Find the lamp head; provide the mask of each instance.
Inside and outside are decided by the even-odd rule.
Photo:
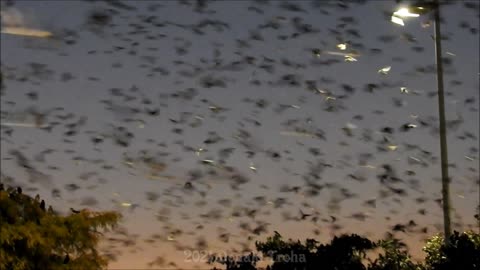
[[[414,17],[418,17],[427,13],[437,7],[437,6],[435,2],[427,2],[423,1],[425,2],[417,2],[416,4],[406,7],[399,8],[399,9],[392,14],[391,19],[392,22],[403,26],[404,25],[403,18]]]
[[[393,16],[400,18],[411,17],[418,17],[421,15],[418,13],[410,11],[413,9],[409,7],[409,8],[404,7],[399,9],[393,13]],[[419,10],[420,10],[424,9],[420,7]],[[417,11],[416,9],[415,11]]]

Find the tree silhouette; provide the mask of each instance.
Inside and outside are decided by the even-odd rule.
[[[242,256],[237,260],[233,257],[229,256],[219,257],[215,256],[211,256],[209,259],[210,264],[214,263],[218,263],[224,265],[226,270],[256,270],[255,264],[259,261],[259,257],[256,255],[252,253],[250,253],[250,254]],[[213,268],[216,269],[218,268]]]
[[[366,252],[374,247],[374,243],[367,239],[355,234],[350,235],[343,235],[339,237],[334,237],[334,238],[329,245],[322,245],[317,249],[318,259],[317,264],[325,268],[323,269],[340,270],[345,270],[349,269],[354,270],[361,270],[366,269],[362,262],[362,261],[366,256]]]
[[[334,237],[329,244],[321,244],[313,239],[308,239],[303,242],[283,239],[279,233],[275,232],[274,236],[268,237],[265,242],[256,242],[256,249],[266,257],[272,258],[274,262],[265,269],[272,270],[308,270],[312,269],[333,270],[443,270],[449,269],[480,270],[480,234],[472,232],[459,233],[454,231],[448,244],[445,244],[442,237],[438,236],[431,237],[423,248],[427,255],[424,263],[413,262],[406,246],[402,241],[394,238],[385,239],[374,242],[355,234]],[[227,270],[237,270],[244,269],[253,270],[259,258],[252,254],[248,255],[256,260],[247,260],[242,264],[242,259],[235,261],[233,257],[213,258],[213,261],[225,265]],[[365,258],[368,251],[380,251],[378,257],[372,261]]]
[[[115,212],[93,212],[84,210],[65,216],[60,215],[53,210],[51,206],[46,209],[44,200],[40,200],[38,195],[34,198],[22,193],[22,188],[4,190],[2,185],[0,192],[0,270],[39,270],[46,269],[50,270],[103,269],[108,265],[105,257],[100,255],[96,248],[102,234],[99,230],[106,230],[116,225],[121,216]]]
[[[424,249],[427,254],[425,262],[427,269],[436,270],[461,269],[464,270],[476,270],[480,269],[480,234],[469,232],[460,233],[455,231],[450,237],[448,244],[444,244],[443,237],[437,235],[429,239]]]
[[[280,235],[276,234],[275,236],[267,238],[266,242],[257,242],[256,247],[264,255],[272,258],[274,262],[271,268],[273,270],[296,269],[314,269],[339,270],[362,270],[366,269],[362,262],[366,255],[366,252],[374,247],[374,243],[367,239],[354,234],[350,235],[343,235],[339,237],[334,237],[330,244],[319,244],[315,239],[307,239],[303,245],[300,241],[283,241]]]
[[[378,258],[371,263],[368,268],[370,270],[417,270],[422,269],[422,265],[412,262],[411,257],[408,253],[406,246],[404,243],[397,239],[392,238],[392,239],[381,240],[376,243],[376,246],[382,249],[384,253],[380,253]]]

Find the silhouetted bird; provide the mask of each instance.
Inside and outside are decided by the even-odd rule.
[[[81,211],[73,209],[74,208],[70,208],[71,212],[75,213],[76,214],[80,213]]]
[[[306,218],[311,216],[311,214],[307,214],[300,210],[301,220],[305,220]]]
[[[40,203],[40,209],[44,211],[46,210],[45,201],[42,199]]]
[[[69,255],[67,253],[64,259],[63,264],[65,264],[69,263],[70,259]]]

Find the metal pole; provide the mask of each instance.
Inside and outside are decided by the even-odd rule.
[[[435,42],[436,66],[437,74],[438,100],[439,118],[441,161],[442,187],[442,199],[444,223],[444,235],[445,243],[448,244],[451,233],[450,203],[450,198],[448,166],[447,138],[446,133],[445,106],[444,95],[443,72],[442,52],[440,28],[440,9],[439,0],[435,0],[434,16],[435,18],[434,24],[435,32],[434,38]]]
[[[478,189],[479,193],[477,209],[477,213],[475,217],[477,219],[477,223],[479,232],[480,235],[480,177],[478,180]]]

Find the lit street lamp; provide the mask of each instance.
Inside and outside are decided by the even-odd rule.
[[[433,11],[434,15],[434,33],[437,77],[438,97],[439,121],[441,160],[442,188],[442,194],[444,226],[444,238],[446,243],[448,243],[451,233],[450,202],[450,194],[449,185],[450,181],[448,171],[448,159],[447,144],[446,129],[444,92],[443,73],[442,50],[441,44],[440,23],[440,9],[439,0],[437,0],[428,3],[428,6],[414,6],[407,8],[402,8],[392,14],[392,22],[402,25],[404,25],[402,18],[411,17],[417,17],[428,12]]]

